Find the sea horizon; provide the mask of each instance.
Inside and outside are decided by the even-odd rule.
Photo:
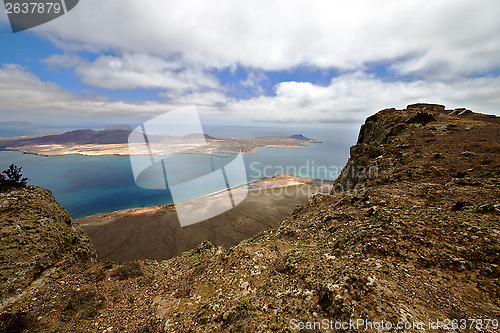
[[[131,209],[173,204],[169,190],[149,190],[138,187],[135,183],[131,169],[129,156],[108,155],[94,156],[75,155],[49,156],[34,155],[15,151],[0,151],[0,168],[5,169],[12,163],[22,167],[23,175],[29,178],[28,183],[50,189],[54,196],[75,220],[94,215]],[[244,155],[248,183],[262,178],[282,174],[319,179],[334,180],[348,159],[349,147],[356,136],[352,133],[348,139],[343,134],[323,132],[316,130],[313,137],[322,143],[311,143],[303,147],[265,147]],[[293,129],[252,128],[245,132],[239,128],[237,132],[220,127],[218,131],[211,130],[218,137],[229,137],[238,132],[240,137],[250,137],[259,133],[280,136],[296,134]],[[186,165],[195,165],[205,158],[198,154],[174,158],[172,163],[177,163],[188,172]],[[306,138],[312,135],[303,131]]]

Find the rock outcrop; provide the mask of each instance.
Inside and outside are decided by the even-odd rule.
[[[495,133],[499,121],[497,117],[478,114],[470,112],[464,113],[446,110],[444,105],[419,103],[408,105],[406,109],[398,110],[393,108],[383,110],[367,118],[365,122],[361,127],[357,142],[350,150],[350,158],[336,182],[333,192],[361,189],[367,184],[374,184],[413,178],[417,179],[448,175],[459,172],[473,172],[481,174],[480,169],[487,173],[489,168],[481,166],[471,169],[464,166],[463,160],[455,158],[460,146],[464,149],[476,150],[475,147],[466,147],[471,140],[482,142],[481,136],[493,137],[492,145],[499,136]],[[492,148],[487,148],[475,158],[490,159],[489,155]],[[430,158],[423,153],[431,154],[433,150],[437,156]]]
[[[71,266],[90,266],[95,258],[95,250],[90,240],[83,230],[57,202],[48,190],[34,186],[15,187],[0,193],[0,228],[2,236],[0,255],[0,275],[1,283],[0,294],[1,310],[13,302],[23,301],[33,293],[31,286],[42,287],[43,282],[47,277],[58,273]]]
[[[144,261],[124,264],[99,262],[86,268],[75,266],[37,288],[31,296],[4,308],[0,317],[0,329],[36,331],[157,332],[199,332],[340,331],[377,331],[381,323],[395,331],[445,331],[452,325],[473,325],[474,329],[495,331],[495,322],[500,316],[500,183],[500,121],[497,117],[465,112],[459,115],[436,105],[418,104],[404,110],[386,109],[369,118],[361,129],[358,142],[351,150],[351,157],[336,184],[346,187],[348,181],[360,186],[327,195],[316,195],[305,205],[299,207],[275,229],[267,230],[227,250],[204,241],[195,249],[165,261]],[[11,213],[23,208],[26,200],[35,206],[22,213],[26,220],[39,221],[41,216],[32,191],[12,195]],[[349,170],[371,167],[377,172],[361,174]],[[15,225],[1,236],[8,237],[17,229]],[[63,214],[53,220],[68,223]],[[10,241],[12,247],[25,245]],[[65,253],[81,253],[70,249]]]

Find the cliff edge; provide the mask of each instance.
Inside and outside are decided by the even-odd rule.
[[[499,118],[480,114],[465,109],[451,110],[436,104],[415,104],[403,110],[386,109],[368,118],[361,129],[357,144],[351,148],[351,156],[331,195],[316,195],[305,205],[299,207],[275,229],[266,230],[234,247],[226,249],[204,242],[193,250],[163,262],[143,261],[124,264],[100,261],[90,266],[65,270],[63,275],[48,281],[23,302],[15,302],[1,311],[0,326],[35,331],[158,332],[183,332],[356,331],[363,330],[369,332],[379,329],[398,331],[446,330],[457,324],[459,329],[494,331],[500,317],[500,227],[499,223],[500,197],[500,136]]]
[[[0,193],[0,230],[2,237],[0,255],[0,275],[1,283],[0,294],[1,310],[15,302],[23,302],[35,292],[37,288],[41,288],[49,277],[56,275],[71,266],[86,266],[91,265],[96,256],[94,248],[88,237],[80,226],[72,220],[68,212],[61,208],[49,190],[30,185],[26,187],[13,187]]]

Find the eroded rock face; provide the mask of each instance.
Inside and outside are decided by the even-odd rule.
[[[300,330],[292,324],[327,320],[346,322],[363,318],[370,322],[417,323],[415,331],[428,330],[428,322],[481,318],[500,318],[500,229],[499,225],[500,203],[500,118],[473,113],[452,114],[448,111],[432,110],[428,108],[387,109],[368,118],[357,145],[351,148],[351,157],[337,184],[352,180],[364,185],[365,191],[361,194],[350,192],[331,195],[316,195],[305,205],[299,207],[275,229],[268,229],[228,250],[203,242],[197,248],[165,261],[143,261],[125,264],[99,262],[84,269],[69,269],[40,287],[31,297],[16,302],[0,313],[0,332],[7,324],[23,326],[26,331],[141,332],[263,332]],[[66,215],[54,206],[48,196],[37,205],[31,189],[12,197],[27,196],[18,202],[9,203],[10,211],[3,208],[2,215],[32,222],[49,218],[67,236]],[[360,173],[358,167],[374,166],[379,173]],[[11,246],[20,246],[32,252],[29,246],[11,241]],[[77,251],[67,251],[69,257],[78,258]],[[21,207],[26,213],[15,213]]]
[[[67,211],[61,208],[49,190],[34,186],[27,186],[26,188],[18,187],[0,193],[0,226],[2,237],[0,256],[0,277],[1,281],[0,298],[2,303],[10,297],[19,296],[37,279],[49,270],[54,271],[69,265],[83,265],[90,264],[95,257],[95,250],[89,239],[81,227],[73,221]]]
[[[365,122],[361,127],[356,145],[351,147],[349,160],[336,182],[337,186],[334,191],[358,188],[365,183],[377,181],[371,175],[391,177],[389,174],[402,171],[401,162],[405,165],[413,161],[420,161],[419,156],[409,155],[410,160],[404,159],[409,148],[418,145],[421,140],[424,147],[426,142],[428,143],[436,141],[438,137],[446,138],[448,134],[456,133],[482,125],[474,125],[474,119],[493,122],[493,118],[468,112],[458,112],[446,110],[444,105],[419,103],[409,105],[404,110],[397,110],[393,108],[383,110],[367,118]],[[430,173],[440,174],[438,170],[431,170]],[[411,173],[418,170],[409,170],[405,172]],[[442,148],[449,149],[438,145],[438,150]]]
[[[417,103],[415,104],[408,105],[406,109],[409,110],[427,111],[434,112],[442,112],[446,109],[444,105],[437,104],[419,103]]]
[[[413,108],[413,109],[398,110],[392,108],[381,111],[367,118],[365,122],[361,127],[358,138],[357,144],[350,149],[350,157],[341,174],[336,181],[337,187],[333,189],[338,191],[340,185],[343,191],[347,189],[353,189],[358,185],[363,184],[367,179],[367,173],[371,167],[376,169],[377,165],[373,163],[373,159],[381,155],[383,150],[387,144],[392,143],[391,139],[405,131],[408,127],[408,122],[412,116],[416,116],[420,109]]]

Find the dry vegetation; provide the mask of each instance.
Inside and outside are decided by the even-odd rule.
[[[365,178],[345,172],[338,180],[337,185],[364,184],[360,191],[316,196],[305,205],[298,208],[275,229],[267,230],[228,249],[205,242],[190,251],[165,261],[145,261],[123,264],[103,261],[84,267],[61,268],[29,295],[19,296],[18,301],[3,308],[0,323],[3,329],[23,328],[30,331],[125,332],[212,332],[228,331],[251,332],[290,331],[291,320],[306,321],[363,319],[413,323],[439,319],[500,319],[500,248],[499,119],[477,114],[452,115],[431,106],[420,105],[406,110],[385,110],[368,119],[361,131],[359,142],[352,150],[348,166],[379,167],[378,177]],[[33,209],[23,220],[39,220],[41,214]],[[25,192],[10,193],[11,201],[20,200]],[[12,228],[21,221],[21,217],[12,216]],[[45,191],[41,202],[53,202]],[[484,327],[480,331],[495,331]],[[23,249],[27,244],[17,243]]]

